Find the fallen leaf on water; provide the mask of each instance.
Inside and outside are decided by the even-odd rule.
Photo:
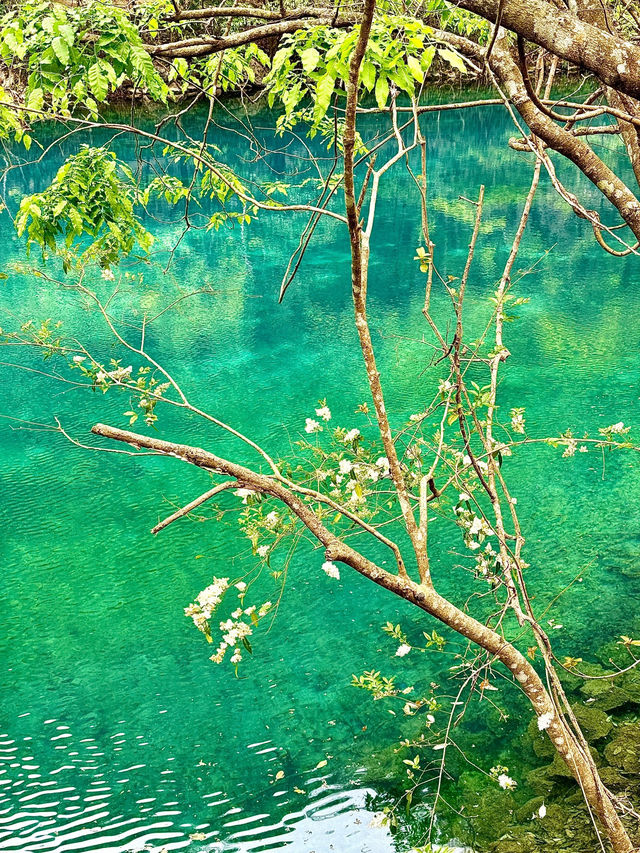
[[[284,771],[281,770],[276,773],[275,780],[277,781],[283,778],[284,778]]]
[[[197,841],[206,840],[206,835],[202,832],[196,832],[189,835],[189,839]]]
[[[326,766],[328,762],[326,761],[328,760],[321,760],[316,766],[314,769],[319,769]]]
[[[298,787],[295,787],[294,785],[294,792],[300,794],[306,794],[306,791]]]

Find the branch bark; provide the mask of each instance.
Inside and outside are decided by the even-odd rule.
[[[633,97],[640,97],[640,47],[582,20],[578,16],[545,0],[489,0],[458,0],[457,5],[494,23],[500,14],[502,26],[538,45],[565,60],[592,73],[608,86]]]

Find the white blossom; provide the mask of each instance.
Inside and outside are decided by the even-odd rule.
[[[233,493],[242,499],[242,504],[247,504],[247,499],[255,493],[253,490],[245,488],[240,488]]]
[[[611,426],[610,431],[615,434],[619,434],[623,432],[624,430],[624,424],[623,422],[619,422]]]
[[[521,434],[525,434],[525,428],[524,409],[512,409],[510,414],[511,418],[511,426],[514,432]]]
[[[342,459],[339,463],[339,469],[341,474],[347,474],[351,472],[353,465],[350,460],[346,459]]]
[[[110,268],[106,268],[102,270],[101,276],[103,280],[110,281],[115,281],[115,276],[113,272]]]
[[[275,526],[279,521],[279,517],[276,511],[270,511],[265,518],[266,523],[271,526]]]
[[[229,585],[229,578],[214,578],[213,583],[200,592],[196,599],[206,618],[209,619],[212,613],[220,603],[223,595]]]
[[[539,731],[542,731],[548,729],[552,721],[554,716],[553,712],[547,712],[537,717],[537,723]]]
[[[78,364],[86,360],[86,357],[81,355],[77,355],[73,356],[73,362],[77,364]]]
[[[358,428],[353,428],[346,433],[343,439],[344,443],[349,443],[353,442],[360,436],[360,432]]]
[[[389,461],[386,456],[382,456],[377,459],[375,464],[381,471],[381,477],[390,477],[390,470]]]
[[[331,419],[331,412],[328,406],[325,405],[320,408],[316,409],[315,412],[316,416],[317,416],[323,420],[328,421]]]
[[[244,592],[247,588],[247,586],[246,582],[242,581],[239,582],[235,584],[235,586],[240,592]]]
[[[545,817],[547,813],[547,811],[546,807],[543,802],[539,808],[537,813],[539,818],[541,819]]]
[[[501,788],[505,790],[514,790],[517,785],[516,781],[503,772],[497,778],[498,783]]]
[[[319,422],[311,418],[306,418],[305,423],[305,432],[311,434],[317,432],[322,431],[322,427]]]
[[[398,648],[396,652],[396,656],[403,657],[408,654],[411,650],[411,646],[403,642]]]
[[[338,567],[331,561],[325,561],[321,567],[324,572],[330,577],[339,580],[340,576]]]
[[[258,555],[262,558],[265,558],[269,552],[270,548],[269,545],[262,545],[258,547],[257,551]]]

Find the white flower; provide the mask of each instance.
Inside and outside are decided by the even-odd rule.
[[[275,526],[279,521],[279,517],[276,511],[270,511],[265,518],[266,523],[271,526]]]
[[[483,523],[481,519],[475,515],[473,521],[469,529],[469,534],[474,535],[479,534],[483,529]]]
[[[318,421],[314,420],[311,418],[306,418],[305,423],[305,432],[310,434],[313,433],[318,432],[322,430],[322,428]]]
[[[353,466],[350,460],[346,459],[342,459],[339,463],[339,469],[341,474],[347,474],[351,472]]]
[[[328,421],[331,419],[331,412],[329,408],[325,405],[315,410],[316,415],[323,420]]]
[[[258,611],[258,616],[261,618],[271,609],[272,605],[272,601],[265,601],[260,607]]]
[[[237,583],[236,582],[235,586],[240,592],[244,592],[247,588],[247,584],[245,582],[241,581]]]
[[[325,561],[321,567],[324,572],[330,577],[339,580],[340,576],[338,567],[331,561]]]
[[[359,429],[353,428],[346,433],[343,439],[343,442],[348,443],[354,442],[360,435]]]
[[[449,379],[440,381],[438,389],[439,393],[445,394],[451,390],[455,386],[451,383]]]
[[[547,712],[537,717],[537,723],[539,731],[542,731],[548,729],[552,721],[554,716],[553,712]]]
[[[432,725],[435,721],[435,717],[431,714],[427,714],[426,717],[427,723],[428,725]]]
[[[403,657],[408,654],[411,650],[411,646],[403,642],[398,648],[396,652],[396,656]]]
[[[230,659],[233,664],[241,662],[242,658],[242,656],[239,651],[235,651],[235,652]]]
[[[582,445],[578,447],[579,452],[584,453],[588,452],[588,449],[586,445]]]
[[[73,362],[77,364],[78,364],[86,360],[86,356],[76,355],[74,356],[73,357]]]
[[[500,787],[505,790],[514,790],[517,785],[516,781],[504,773],[503,773],[498,776],[497,780]]]
[[[96,382],[100,383],[104,382],[107,378],[107,373],[101,370],[96,374]]]
[[[538,813],[538,817],[542,819],[546,816],[547,812],[546,805],[545,807],[544,802],[539,808]]]
[[[610,427],[612,433],[618,434],[624,431],[624,424],[623,422],[619,422],[613,425]]]
[[[106,268],[102,270],[101,276],[103,280],[111,281],[115,281],[115,276],[111,269],[110,268]]]
[[[380,472],[375,468],[369,468],[367,474],[369,479],[373,481],[374,483],[377,482],[380,476]]]
[[[263,545],[258,547],[257,551],[258,555],[262,558],[266,557],[270,550],[269,545]]]
[[[253,495],[254,491],[250,489],[244,488],[240,488],[233,493],[242,499],[242,504],[247,504],[248,497]]]
[[[459,500],[460,502],[465,501],[469,501],[470,499],[470,495],[465,492],[459,494]]]
[[[390,472],[389,461],[386,456],[381,456],[376,461],[376,467],[380,469],[382,477],[390,477]]]

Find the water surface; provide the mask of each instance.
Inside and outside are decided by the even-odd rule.
[[[434,624],[345,569],[338,584],[321,573],[322,553],[302,546],[293,559],[277,617],[238,680],[228,666],[217,667],[181,609],[216,575],[241,576],[255,561],[233,522],[177,522],[155,539],[148,531],[159,519],[209,486],[207,477],[172,460],[100,455],[74,447],[61,437],[1,420],[0,592],[0,851],[42,851],[217,850],[393,851],[388,830],[369,826],[377,795],[391,790],[385,756],[404,724],[349,685],[351,674],[374,668],[424,686],[440,672],[438,663],[394,658],[395,646],[379,630],[386,620],[400,621],[416,639]],[[247,227],[185,235],[166,274],[140,263],[127,268],[145,275],[117,305],[122,320],[164,307],[167,294],[208,284],[217,292],[185,300],[148,329],[149,352],[170,369],[196,403],[250,435],[276,454],[291,447],[320,398],[327,398],[337,424],[359,426],[353,410],[368,397],[351,316],[347,236],[339,224],[323,223],[282,306],[276,305],[279,284],[304,218],[264,214]],[[640,313],[635,258],[613,259],[598,250],[584,222],[576,219],[543,178],[516,268],[535,267],[519,287],[531,299],[506,337],[512,355],[501,385],[502,406],[525,406],[531,434],[592,431],[615,422],[638,423]],[[633,456],[561,458],[560,452],[537,447],[507,464],[525,525],[532,583],[540,610],[579,574],[555,610],[559,652],[583,656],[636,626],[640,515],[637,464]],[[500,108],[431,115],[424,122],[429,145],[431,225],[442,272],[458,275],[464,262],[474,211],[458,198],[486,186],[485,214],[467,305],[471,329],[488,315],[487,296],[501,272],[531,174],[531,159],[507,148],[513,128]],[[431,400],[428,334],[420,315],[423,281],[412,256],[420,243],[419,214],[407,172],[399,166],[382,186],[371,265],[370,316],[390,409],[397,424]],[[41,375],[1,367],[2,413],[48,424],[56,417],[82,442],[96,420],[124,426],[122,399],[62,387]],[[0,321],[7,329],[28,318],[53,318],[106,354],[119,357],[98,318],[76,294],[12,272],[0,291]],[[223,114],[212,138],[249,178],[267,180],[300,174],[299,146],[258,160]],[[161,417],[160,434],[253,461],[247,451],[203,422],[168,410]],[[439,520],[432,526],[434,574],[453,597],[460,585],[455,531]],[[9,173],[6,191],[11,204],[48,183],[62,159],[55,148],[39,165]],[[159,205],[148,225],[158,237],[155,259],[164,263],[182,228]],[[24,258],[24,247],[5,218],[0,255],[4,267]],[[560,166],[562,175],[590,209],[604,207],[600,198],[571,168]],[[37,357],[5,347],[3,359],[47,371]],[[253,116],[260,138],[274,145],[267,114]],[[504,752],[497,732],[495,751],[482,758],[488,769]],[[120,155],[133,160],[133,147],[120,140]],[[606,138],[610,158],[618,158],[617,141]]]

